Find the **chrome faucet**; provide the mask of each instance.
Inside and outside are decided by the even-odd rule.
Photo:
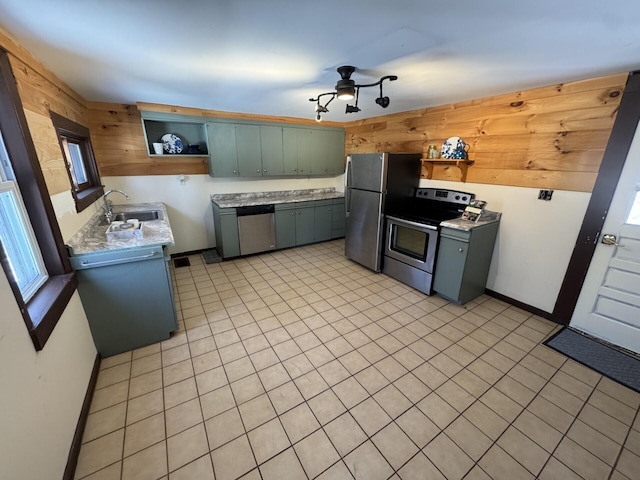
[[[128,201],[130,198],[126,193],[120,190],[116,189],[111,189],[104,193],[103,198],[105,205],[105,214],[104,214],[106,221],[110,224],[112,220],[113,213],[112,209],[113,205],[112,202],[107,199],[107,196],[112,193],[115,192],[122,194]]]

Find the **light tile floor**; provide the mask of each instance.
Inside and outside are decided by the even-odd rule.
[[[76,470],[76,479],[184,479],[195,480],[400,479],[632,479],[640,477],[640,395],[559,354],[540,343],[559,326],[486,296],[461,307],[434,296],[426,296],[384,275],[372,273],[343,257],[344,242],[340,240],[210,265],[204,264],[199,256],[190,256],[191,266],[174,270],[180,331],[167,341],[103,360]]]

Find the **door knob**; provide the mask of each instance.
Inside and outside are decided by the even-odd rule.
[[[604,234],[602,239],[602,243],[606,245],[614,245],[618,247],[623,247],[623,245],[618,244],[617,241],[616,236],[611,234]]]

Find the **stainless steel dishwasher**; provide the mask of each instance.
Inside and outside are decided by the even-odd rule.
[[[241,207],[236,207],[240,248],[240,255],[246,255],[267,251],[274,250],[276,246],[275,225],[275,212],[274,205],[260,205]]]

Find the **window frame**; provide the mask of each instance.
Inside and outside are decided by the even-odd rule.
[[[26,301],[30,300],[33,296],[47,280],[48,274],[32,227],[17,184],[13,179],[13,174],[10,164],[6,165],[0,157],[0,196],[8,194],[10,200],[8,204],[14,207],[9,209],[9,217],[3,217],[9,221],[10,239],[5,238],[4,248],[8,251],[13,251],[16,256],[21,257],[23,261],[16,259],[10,263],[13,271],[22,266],[22,274],[26,273],[24,267],[30,267],[36,275],[30,275],[28,283],[19,288],[22,296]],[[0,156],[4,158],[4,141],[0,130]],[[11,212],[16,222],[11,222]],[[29,258],[26,262],[24,257]]]
[[[0,125],[15,179],[21,193],[23,202],[36,238],[49,278],[29,301],[25,302],[11,272],[4,248],[0,248],[0,263],[7,277],[26,326],[36,350],[42,350],[66,308],[77,287],[77,277],[71,266],[45,181],[28,126],[7,52],[0,48]]]
[[[88,128],[65,117],[55,112],[50,111],[50,116],[54,126],[65,162],[65,166],[68,174],[71,187],[71,191],[76,204],[76,209],[79,213],[102,196],[104,192],[94,155],[90,137],[90,133]],[[79,145],[83,163],[87,178],[87,182],[82,183],[78,182],[73,170],[73,164],[66,144],[69,142]]]

